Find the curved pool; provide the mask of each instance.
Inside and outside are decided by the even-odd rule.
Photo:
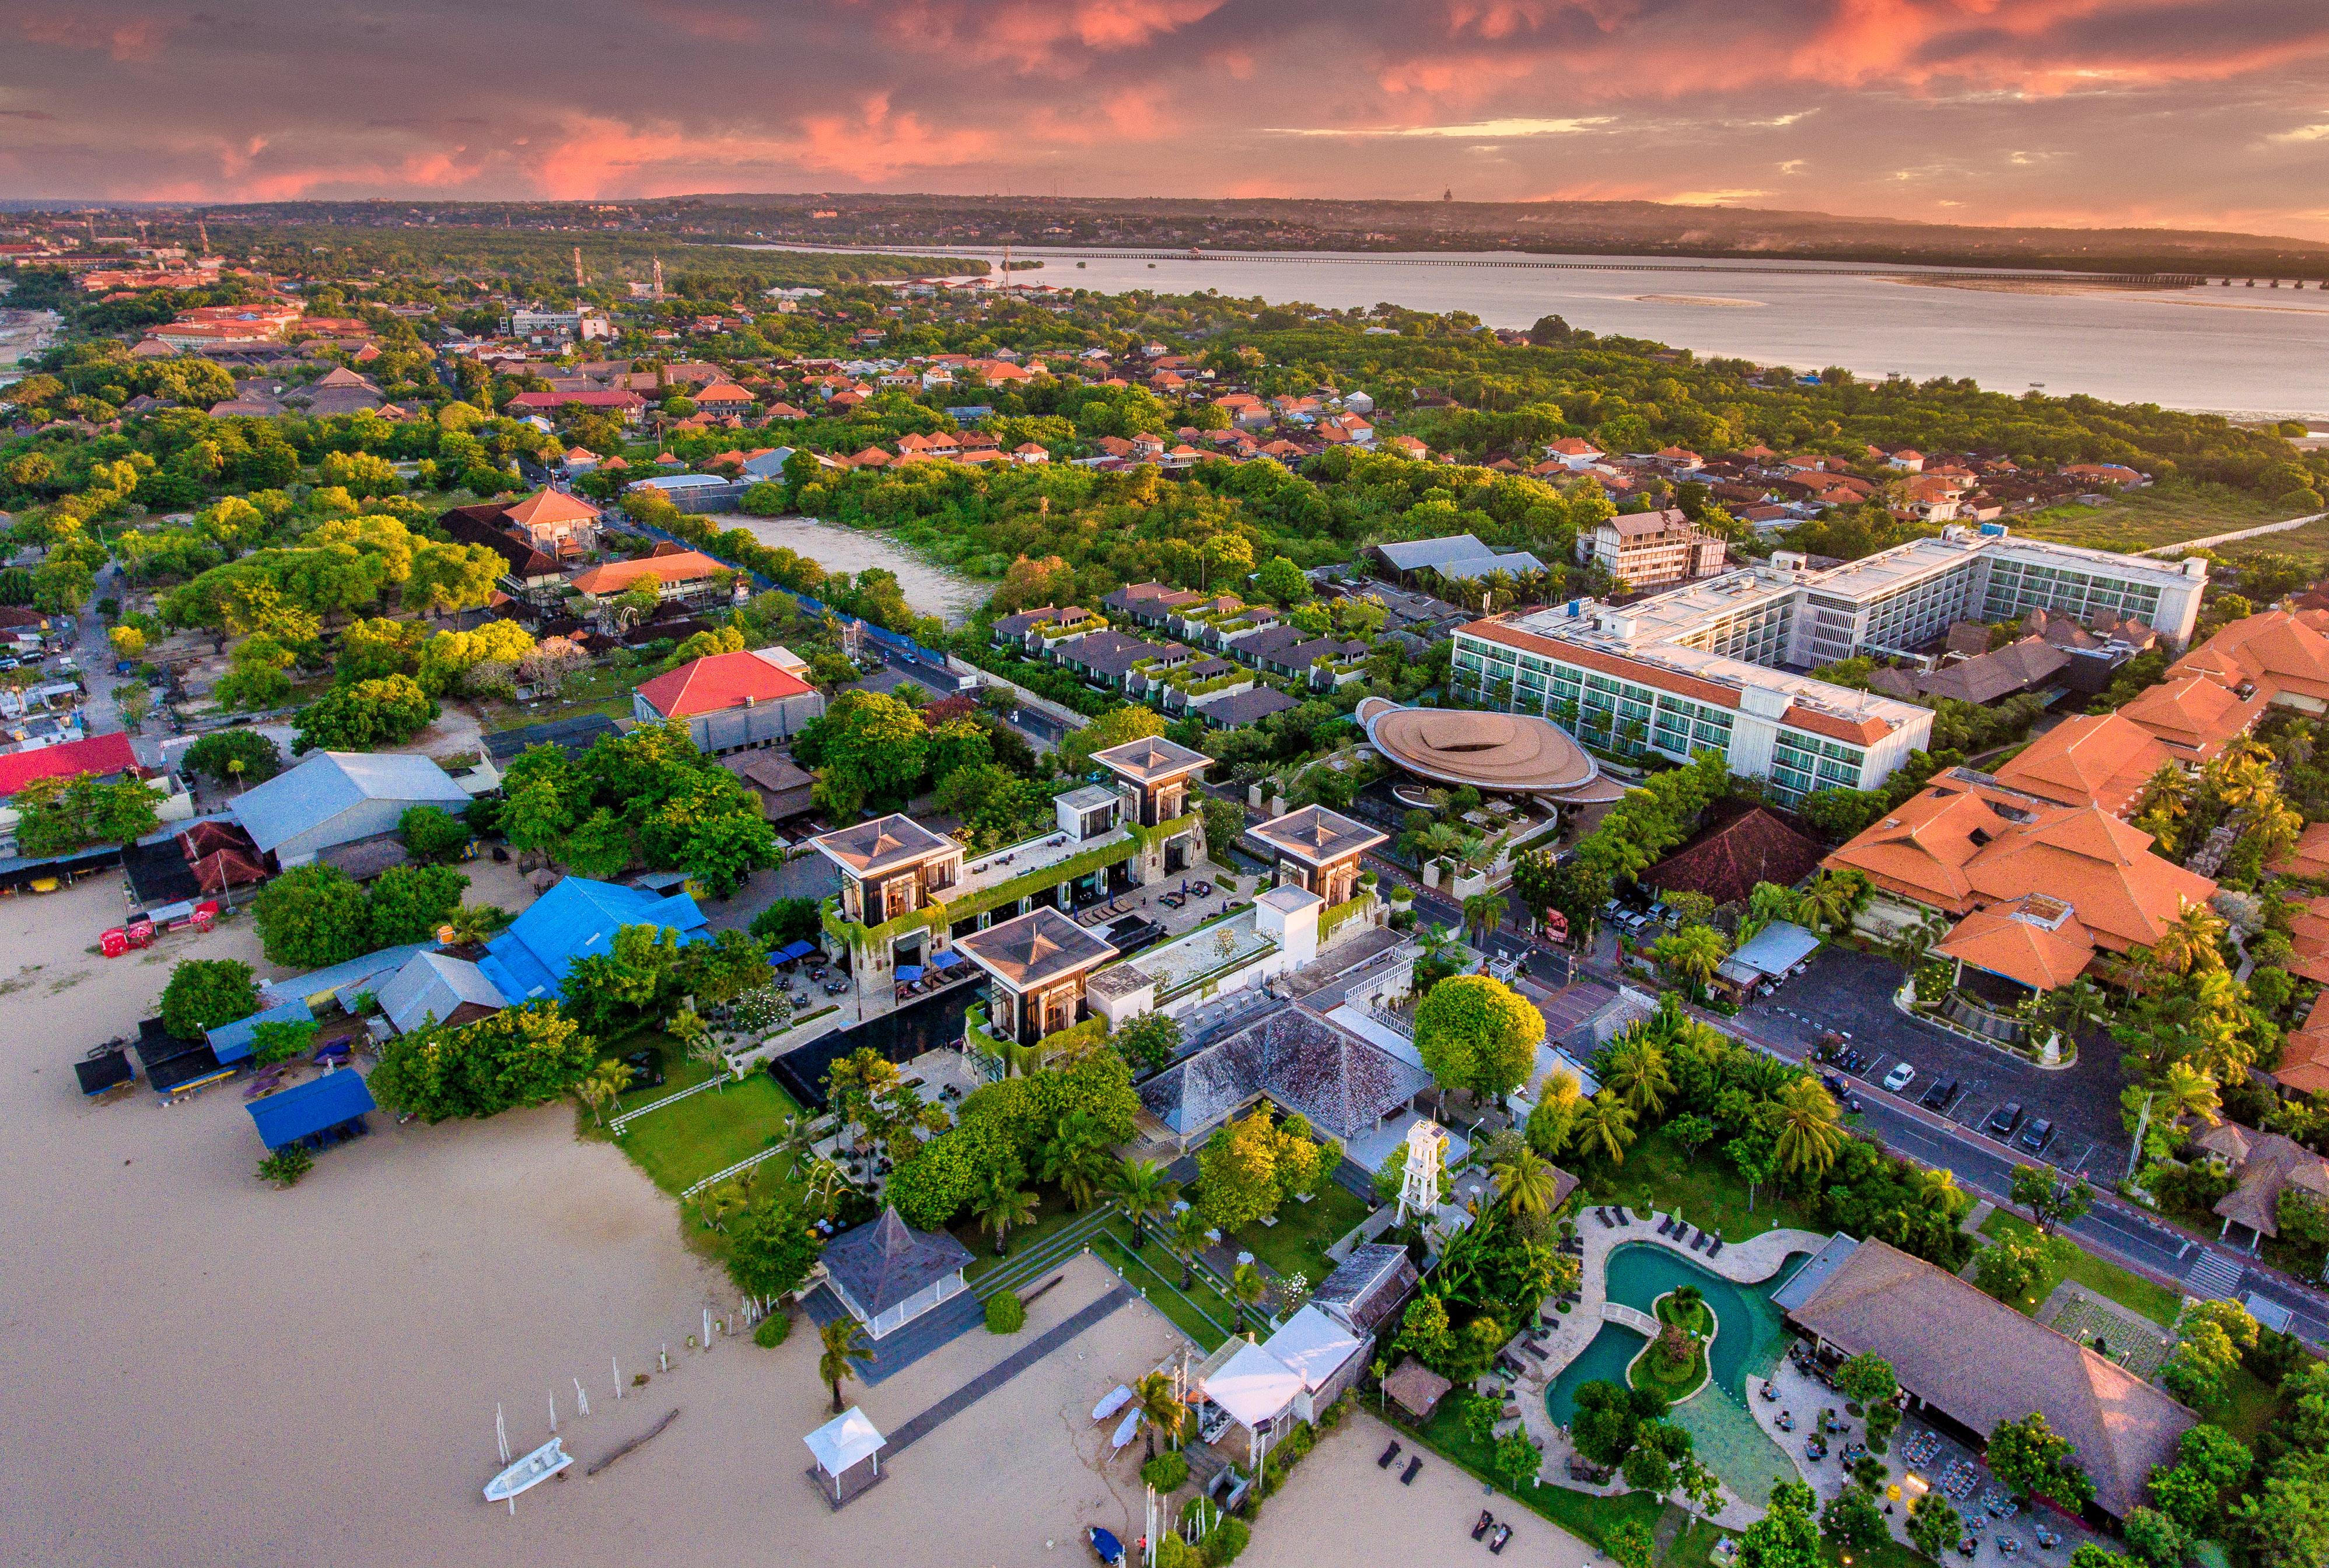
[[[1749,1382],[1758,1383],[1783,1359],[1787,1337],[1783,1312],[1769,1299],[1795,1270],[1786,1265],[1767,1282],[1743,1286],[1725,1279],[1667,1247],[1637,1242],[1617,1246],[1606,1259],[1606,1296],[1612,1301],[1650,1312],[1657,1297],[1685,1284],[1697,1287],[1716,1316],[1717,1332],[1709,1351],[1711,1377],[1701,1392],[1675,1406],[1669,1419],[1692,1432],[1699,1455],[1740,1497],[1759,1504],[1775,1481],[1796,1479],[1794,1464],[1762,1429],[1747,1404]],[[1574,1419],[1576,1389],[1597,1379],[1624,1385],[1626,1369],[1647,1341],[1635,1330],[1605,1321],[1584,1349],[1547,1389],[1546,1404],[1552,1420],[1564,1425]]]

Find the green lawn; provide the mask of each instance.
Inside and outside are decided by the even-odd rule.
[[[618,719],[632,713],[631,690],[657,671],[659,665],[637,664],[625,667],[608,665],[596,666],[571,678],[555,699],[523,705],[497,699],[481,699],[476,703],[484,731],[496,732],[590,714]]]
[[[1702,1147],[1690,1160],[1662,1127],[1641,1138],[1626,1154],[1623,1165],[1609,1166],[1594,1160],[1579,1169],[1587,1204],[1617,1204],[1642,1212],[1680,1213],[1684,1219],[1734,1244],[1774,1228],[1821,1229],[1813,1216],[1769,1185],[1757,1190],[1750,1213],[1748,1190],[1713,1145]]]
[[[769,1074],[759,1071],[728,1086],[694,1094],[631,1122],[618,1143],[663,1189],[676,1196],[696,1182],[767,1147],[783,1121],[798,1109]]]
[[[1182,1291],[1180,1259],[1152,1233],[1145,1246],[1136,1251],[1128,1245],[1132,1226],[1121,1215],[1113,1216],[1092,1244],[1096,1254],[1117,1266],[1130,1287],[1146,1291],[1147,1300],[1197,1345],[1208,1352],[1219,1347],[1236,1328],[1236,1306],[1212,1285],[1202,1271],[1193,1274],[1190,1289]]]
[[[2102,507],[2058,506],[2008,521],[2014,535],[2130,553],[2276,521],[2301,514],[2239,491],[2211,484],[2193,483],[2154,487],[2125,493]],[[2273,544],[2273,535],[2260,543]]]
[[[2281,1403],[2277,1390],[2242,1367],[2234,1371],[2226,1399],[2221,1408],[2206,1413],[2210,1420],[2253,1448],[2260,1435],[2280,1413]]]
[[[1301,1273],[1310,1286],[1315,1287],[1334,1267],[1326,1258],[1326,1249],[1363,1221],[1370,1211],[1365,1202],[1331,1180],[1326,1180],[1309,1204],[1288,1200],[1279,1208],[1276,1225],[1251,1225],[1224,1239],[1233,1248],[1248,1252],[1283,1277]]]
[[[1634,1362],[1627,1377],[1636,1386],[1652,1389],[1674,1404],[1695,1390],[1707,1376],[1706,1350],[1702,1342],[1681,1366],[1673,1366],[1653,1347]],[[1686,1325],[1694,1333],[1711,1338],[1712,1310],[1701,1301],[1690,1314]],[[1684,1319],[1671,1292],[1655,1303],[1659,1322],[1672,1324]]]
[[[2033,1315],[2058,1284],[2066,1278],[2164,1327],[2172,1327],[2182,1302],[2177,1291],[2142,1278],[2095,1257],[2065,1238],[2056,1237],[2048,1265],[2027,1298],[2014,1304],[2027,1315]],[[2005,1209],[1998,1209],[1981,1224],[1980,1233],[1992,1240],[2032,1241],[2038,1235],[2032,1225]]]

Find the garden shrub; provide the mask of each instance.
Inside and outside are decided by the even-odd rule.
[[[1203,1560],[1209,1568],[1226,1568],[1242,1553],[1249,1540],[1249,1527],[1242,1519],[1225,1517],[1203,1539],[1201,1549]]]
[[[1004,1290],[989,1298],[985,1304],[985,1325],[990,1332],[1000,1335],[1014,1334],[1023,1329],[1026,1319],[1026,1307],[1014,1291]]]
[[[782,1345],[788,1337],[790,1327],[790,1316],[781,1311],[772,1311],[757,1325],[752,1335],[755,1344],[765,1348],[774,1348]]]
[[[1189,1475],[1189,1465],[1184,1454],[1176,1451],[1168,1451],[1146,1462],[1140,1469],[1144,1482],[1161,1494],[1170,1494],[1186,1482]]]
[[[314,1166],[314,1155],[303,1143],[292,1143],[270,1153],[258,1163],[257,1176],[286,1188],[296,1185]]]

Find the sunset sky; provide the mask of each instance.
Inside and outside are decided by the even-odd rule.
[[[1136,195],[1615,198],[1739,204],[1957,221],[2211,227],[2329,239],[2329,0],[0,0],[0,197],[240,200],[388,195],[461,198],[858,190]]]

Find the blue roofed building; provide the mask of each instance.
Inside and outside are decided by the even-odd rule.
[[[269,1151],[337,1132],[361,1131],[362,1118],[377,1105],[362,1075],[350,1068],[327,1073],[252,1102],[247,1106],[264,1145]]]
[[[285,870],[311,861],[325,849],[395,831],[405,809],[429,804],[457,815],[469,804],[470,795],[431,758],[410,755],[317,752],[288,770],[234,798],[228,807],[261,852],[273,854]]]
[[[220,1064],[231,1064],[252,1056],[257,1027],[269,1023],[305,1023],[314,1021],[314,1013],[305,998],[295,998],[241,1019],[204,1031],[206,1039]]]
[[[578,958],[609,953],[617,932],[624,926],[639,925],[674,928],[683,943],[708,940],[706,915],[684,892],[661,897],[639,888],[570,876],[554,886],[490,943],[478,968],[512,1006],[560,996],[563,977]]]

